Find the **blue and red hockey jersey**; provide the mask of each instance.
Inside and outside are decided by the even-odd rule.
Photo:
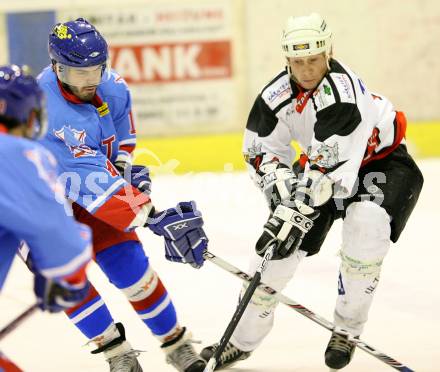
[[[22,240],[26,241],[29,247],[35,269],[43,275],[52,278],[62,278],[70,276],[87,263],[91,259],[90,231],[87,227],[75,222],[73,218],[69,216],[70,208],[66,203],[60,187],[57,183],[57,174],[56,161],[52,155],[40,145],[32,141],[8,135],[0,134],[0,206],[0,289],[3,284],[10,266]]]
[[[129,161],[136,144],[136,133],[132,118],[130,93],[124,80],[114,72],[98,86],[97,93],[91,102],[83,102],[63,88],[52,69],[48,66],[38,77],[39,84],[46,96],[49,126],[47,135],[41,142],[53,152],[59,163],[63,183],[66,187],[66,197],[75,202],[98,218],[120,230],[129,230],[142,224],[140,214],[146,214],[140,207],[150,202],[149,198],[130,185],[119,173],[113,165],[117,160]]]

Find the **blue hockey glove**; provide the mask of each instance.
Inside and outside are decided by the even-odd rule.
[[[207,249],[208,239],[202,227],[204,223],[200,212],[196,208],[195,202],[179,202],[176,207],[168,209],[162,212],[156,213],[149,219],[148,227],[157,235],[163,236],[165,240],[165,258],[174,262],[188,263],[195,268],[200,268],[204,263],[203,252]]]
[[[149,172],[149,168],[145,166],[139,165],[132,165],[131,168],[131,184],[142,192],[147,194],[151,194],[151,185],[152,183]]]
[[[86,279],[78,284],[70,284],[65,281],[61,280],[48,279],[40,274],[36,274],[34,281],[34,291],[40,303],[40,308],[43,310],[48,311],[53,313],[63,311],[80,303],[87,295],[90,287],[90,282]]]
[[[152,182],[150,177],[149,168],[145,166],[139,165],[132,165],[126,162],[116,162],[115,166],[126,181],[139,190],[143,193],[150,194],[151,192],[151,186]]]

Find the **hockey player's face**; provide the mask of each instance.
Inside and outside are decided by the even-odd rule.
[[[83,101],[90,101],[96,93],[96,90],[101,81],[104,68],[105,65],[99,65],[87,67],[72,67],[57,63],[56,66],[56,72],[58,77],[64,84],[68,85],[73,94]]]
[[[327,72],[327,62],[326,57],[324,52],[320,54],[311,56],[303,57],[293,57],[288,59],[289,64],[293,75],[298,84],[300,84],[305,90],[314,89],[318,85]]]
[[[89,86],[81,87],[69,86],[69,87],[73,94],[81,100],[84,101],[91,101],[93,98],[96,92],[97,86]]]

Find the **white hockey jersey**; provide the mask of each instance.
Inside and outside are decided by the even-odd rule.
[[[399,144],[405,141],[406,120],[403,113],[395,111],[390,101],[381,95],[370,93],[361,79],[346,66],[335,60],[331,60],[329,71],[315,89],[305,91],[291,80],[286,70],[279,73],[259,94],[250,112],[245,132],[243,151],[252,176],[259,165],[274,158],[278,158],[280,162],[290,166],[295,158],[295,152],[291,145],[292,140],[297,141],[301,149],[306,173],[310,169],[318,169],[328,175],[339,187],[338,197],[346,197],[350,195],[358,175],[359,168],[372,160],[383,158],[393,151]]]

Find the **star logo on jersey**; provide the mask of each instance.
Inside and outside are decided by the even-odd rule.
[[[69,126],[64,126],[59,131],[54,130],[54,135],[65,143],[75,158],[83,157],[88,156],[96,156],[97,152],[96,150],[92,150],[89,146],[85,145],[86,131],[81,129],[81,131],[74,129]]]

